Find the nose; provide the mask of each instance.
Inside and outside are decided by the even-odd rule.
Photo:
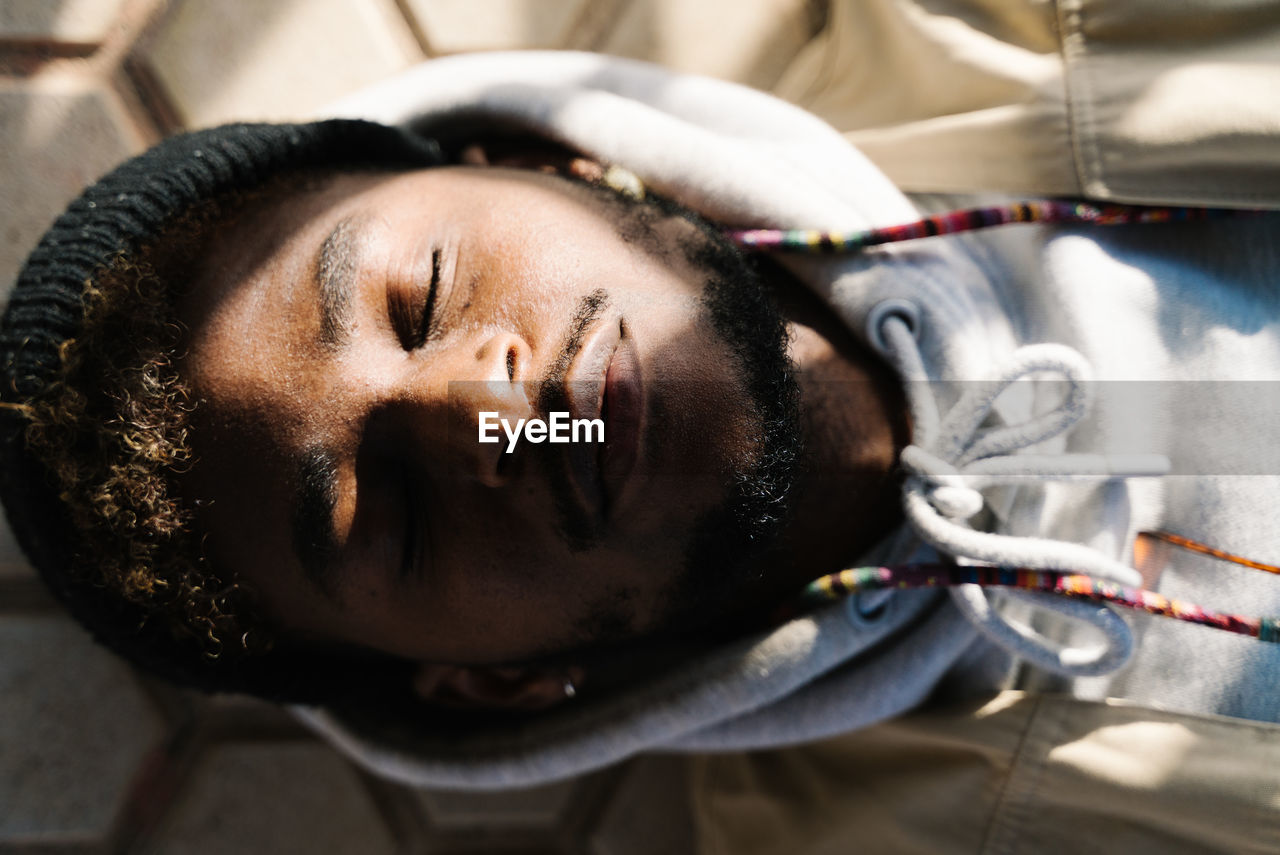
[[[408,381],[404,402],[420,456],[431,469],[448,468],[447,476],[473,480],[492,488],[506,485],[515,474],[520,445],[508,455],[508,440],[501,426],[503,418],[512,426],[535,415],[533,385],[522,382],[522,373],[529,364],[529,348],[520,336],[506,331],[489,331],[449,347],[446,351],[427,355]],[[480,442],[481,413],[488,414],[486,421],[495,426],[487,432],[490,442]]]

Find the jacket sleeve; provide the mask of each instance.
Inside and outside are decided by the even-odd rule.
[[[773,91],[830,121],[905,190],[917,192],[1003,192],[1016,194],[1085,196],[1101,200],[1148,203],[1280,207],[1280,2],[1270,0],[1225,4],[1217,0],[1052,0],[1048,2],[997,3],[975,0],[832,0],[826,27],[797,56]]]

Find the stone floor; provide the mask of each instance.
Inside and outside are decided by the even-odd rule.
[[[571,782],[527,791],[486,795],[411,790],[371,778],[307,735],[286,714],[260,703],[199,698],[153,683],[100,651],[58,611],[24,562],[7,529],[0,525],[0,853],[464,853],[675,853],[692,851],[692,832],[682,790],[683,763],[671,757],[647,757]],[[307,113],[344,93],[431,56],[494,48],[564,47],[635,56],[768,88],[823,18],[817,0],[53,0],[0,0],[0,282],[7,291],[24,256],[60,210],[87,182],[167,133],[231,119],[284,119]]]

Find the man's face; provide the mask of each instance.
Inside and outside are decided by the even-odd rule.
[[[319,191],[297,194],[220,229],[200,261],[200,273],[181,313],[192,334],[182,368],[199,402],[191,441],[199,460],[183,481],[214,565],[256,589],[266,614],[282,631],[303,638],[359,645],[422,661],[476,664],[514,661],[603,640],[632,637],[664,627],[673,615],[716,603],[689,603],[690,591],[719,601],[736,581],[731,565],[769,535],[743,519],[784,491],[786,478],[766,469],[778,450],[762,438],[766,422],[783,436],[796,430],[759,377],[784,365],[776,318],[752,300],[730,305],[733,290],[758,291],[755,281],[719,288],[688,247],[705,247],[705,237],[686,219],[605,200],[599,191],[549,175],[498,169],[440,168],[410,174],[341,176]],[[509,421],[547,417],[549,409],[605,421],[605,444],[497,443],[478,442],[479,412],[496,412]]]

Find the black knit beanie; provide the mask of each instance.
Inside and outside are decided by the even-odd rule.
[[[77,335],[83,321],[85,288],[116,258],[136,252],[196,205],[231,192],[250,190],[277,176],[296,171],[321,169],[422,167],[442,162],[439,146],[403,130],[362,121],[334,120],[305,124],[233,124],[172,137],[116,168],[88,189],[57,219],[27,260],[12,291],[0,325],[0,400],[21,402],[47,386],[60,370],[59,345]],[[8,409],[0,417],[0,498],[21,547],[61,602],[103,642],[130,659],[177,682],[208,687],[209,663],[173,650],[172,641],[160,637],[161,628],[148,625],[139,611],[114,594],[71,581],[67,570],[78,553],[78,536],[50,475],[26,448],[24,418]],[[270,696],[286,664],[262,664],[220,679],[218,685]]]

